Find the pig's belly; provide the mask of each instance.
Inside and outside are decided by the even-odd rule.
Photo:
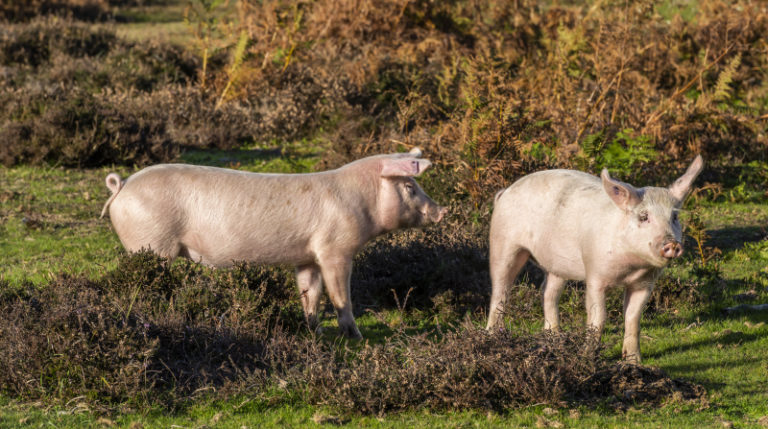
[[[584,280],[586,276],[584,264],[580,252],[574,249],[556,248],[548,246],[537,245],[530,249],[532,256],[540,267],[547,272],[562,278],[572,280]]]
[[[203,229],[199,232],[190,231],[182,242],[186,249],[190,259],[212,266],[223,267],[230,266],[236,261],[246,261],[258,264],[270,265],[277,264],[289,264],[300,265],[314,262],[314,257],[308,249],[308,243],[303,240],[292,240],[289,233],[283,236],[275,233],[265,233],[260,236],[244,233],[240,236],[217,234]]]

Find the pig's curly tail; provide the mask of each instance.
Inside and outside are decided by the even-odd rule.
[[[108,208],[124,185],[124,181],[122,181],[119,175],[115,173],[111,173],[107,175],[105,180],[107,188],[112,192],[112,196],[108,199],[103,208],[101,213],[100,218],[103,218]]]

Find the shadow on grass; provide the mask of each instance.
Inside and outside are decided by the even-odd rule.
[[[699,373],[707,370],[714,369],[742,367],[748,366],[753,367],[758,365],[764,360],[757,357],[747,358],[725,360],[710,360],[706,362],[693,362],[689,361],[679,364],[663,364],[664,370],[674,373],[685,372]],[[722,388],[725,384],[719,382],[715,382],[707,378],[699,377],[696,381],[704,385],[709,388]]]
[[[734,345],[754,342],[768,337],[768,332],[745,332],[725,329],[718,335],[713,335],[702,338],[691,339],[687,342],[684,340],[672,345],[651,351],[645,353],[647,357],[654,358],[660,358],[666,355],[695,350],[716,348]],[[665,368],[694,369],[694,364],[689,362],[678,366],[672,365],[665,365]],[[711,361],[699,369],[705,369],[724,365],[719,361]]]
[[[768,233],[765,225],[752,225],[754,226],[733,227],[711,230],[706,231],[710,237],[706,241],[705,245],[719,248],[723,251],[730,251],[739,249],[743,247],[745,243],[759,241],[765,238]]]

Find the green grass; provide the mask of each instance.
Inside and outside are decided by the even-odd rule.
[[[603,406],[556,409],[554,415],[544,415],[544,404],[499,414],[476,411],[442,411],[418,410],[379,417],[362,416],[304,404],[301,399],[280,391],[239,396],[228,400],[199,399],[190,407],[172,414],[160,409],[127,410],[107,415],[75,400],[63,405],[27,404],[1,397],[0,427],[103,427],[112,425],[140,427],[216,427],[307,426],[318,421],[341,422],[348,427],[486,427],[490,426],[535,427],[556,421],[568,427],[721,427],[724,421],[734,422],[739,427],[760,427],[757,420],[768,414],[768,312],[723,313],[722,308],[740,303],[733,295],[755,289],[760,303],[768,298],[768,248],[762,239],[768,213],[768,205],[755,203],[735,204],[702,204],[698,210],[712,240],[723,250],[717,259],[724,281],[723,299],[644,317],[641,345],[645,364],[661,367],[673,377],[682,377],[706,386],[711,404],[706,408],[673,402],[657,408],[636,406],[621,412]],[[18,167],[0,169],[0,251],[3,256],[0,276],[14,285],[26,280],[40,285],[60,271],[95,276],[115,267],[122,248],[107,219],[97,218],[108,193],[102,179],[113,170],[125,177],[135,170],[123,167],[82,170],[56,168]],[[317,152],[298,145],[281,149],[258,149],[223,152],[186,152],[181,161],[240,168],[252,171],[309,171],[317,158]],[[358,317],[362,333],[372,341],[381,341],[397,329],[403,318],[416,329],[429,329],[434,322],[420,317],[416,304],[410,303],[405,315],[397,309]],[[572,287],[563,297],[563,317],[574,325],[584,320],[582,291]],[[615,320],[607,325],[603,340],[610,359],[619,359],[623,327]],[[692,276],[692,256],[670,268],[671,275]],[[522,331],[538,330],[542,326],[539,320],[510,321]],[[327,341],[334,341],[335,318],[327,314],[324,321]],[[484,322],[476,317],[473,322],[480,325]]]
[[[162,41],[184,45],[190,42],[194,37],[190,27],[184,20],[184,11],[186,3],[177,1],[168,3],[122,8],[117,10],[116,17],[121,23],[116,26],[117,35],[122,38],[139,42],[148,41]]]
[[[255,145],[247,145],[237,150],[209,150],[191,149],[181,153],[180,162],[194,164],[237,169],[246,171],[280,173],[302,173],[311,172],[319,159],[320,142],[314,141],[302,141],[302,142],[271,146]]]
[[[92,275],[114,267],[120,248],[119,240],[111,231],[108,219],[99,219],[101,208],[108,195],[108,191],[103,181],[109,171],[115,171],[125,176],[129,171],[123,168],[91,170],[70,170],[59,168],[33,168],[21,167],[12,169],[0,168],[0,200],[4,200],[0,210],[0,251],[3,256],[3,262],[0,266],[0,276],[13,283],[29,280],[35,283],[41,283],[56,271]]]

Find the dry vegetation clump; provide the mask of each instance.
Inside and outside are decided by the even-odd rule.
[[[422,337],[396,336],[379,345],[365,345],[361,350],[347,350],[338,357],[330,349],[298,371],[289,372],[287,379],[294,386],[304,386],[304,397],[309,403],[328,404],[342,409],[369,414],[382,414],[387,412],[426,407],[434,409],[487,409],[501,411],[510,408],[541,403],[558,404],[564,402],[593,402],[600,399],[613,399],[618,405],[625,401],[657,402],[669,399],[705,401],[705,392],[702,387],[680,380],[672,380],[660,369],[622,364],[609,364],[601,357],[597,344],[589,332],[543,333],[532,335],[516,335],[507,331],[491,332],[468,327],[460,332],[450,332],[440,339],[432,340]]]
[[[113,25],[91,25],[72,20],[55,17],[42,17],[25,24],[8,24],[0,34],[0,64],[5,66],[0,77],[5,87],[18,89],[27,86],[45,86],[55,85],[64,87],[81,86],[95,93],[103,90],[120,92],[139,91],[148,92],[169,85],[191,83],[197,74],[198,60],[183,48],[171,44],[127,41],[117,37]]]
[[[0,0],[0,21],[15,22],[25,22],[41,16],[55,16],[89,22],[101,22],[113,19],[126,19],[119,15],[120,8],[167,4],[174,3],[174,0]]]
[[[26,21],[42,15],[50,15],[67,16],[75,19],[87,21],[96,21],[105,19],[110,16],[109,4],[113,2],[106,0],[0,0],[0,20],[4,20],[12,22]]]
[[[356,258],[351,280],[353,301],[357,312],[362,312],[368,309],[395,308],[401,304],[442,315],[444,320],[450,320],[461,316],[467,312],[473,313],[486,310],[491,289],[487,266],[487,241],[479,234],[473,234],[463,229],[453,229],[449,226],[437,226],[423,231],[404,231],[384,237],[365,247]]]
[[[598,371],[591,377],[587,391],[596,396],[604,395],[610,397],[619,408],[624,408],[620,402],[629,403],[656,403],[660,401],[671,400],[681,402],[694,402],[705,408],[709,405],[705,388],[700,385],[680,379],[672,379],[660,368],[618,362]]]
[[[108,94],[95,95],[78,88],[69,91],[53,87],[43,89],[37,92],[9,91],[3,94],[9,101],[6,108],[24,110],[41,109],[29,116],[5,124],[0,130],[0,138],[8,143],[0,149],[0,162],[6,165],[25,163],[29,164],[56,163],[66,166],[89,167],[110,163],[131,164],[143,164],[172,159],[178,154],[178,145],[174,144],[162,116],[158,116],[159,110],[139,103],[135,100]]]
[[[307,332],[291,271],[280,268],[264,268],[238,264],[230,269],[212,270],[187,261],[167,262],[147,252],[124,256],[116,269],[95,280],[61,275],[44,286],[2,287],[0,307],[6,321],[0,328],[0,391],[20,399],[65,402],[76,399],[107,410],[134,408],[151,404],[173,409],[185,406],[198,395],[216,392],[221,397],[241,393],[263,392],[278,387],[300,395],[312,404],[327,404],[361,413],[380,413],[424,407],[461,409],[474,408],[498,410],[537,403],[586,402],[607,399],[617,402],[700,398],[704,390],[679,380],[670,380],[661,370],[608,364],[587,332],[516,334],[507,331],[489,332],[468,326],[410,336],[403,329],[382,344],[342,344],[315,337]]]
[[[329,404],[341,408],[369,414],[382,414],[386,412],[425,407],[437,409],[453,409],[474,408],[500,410],[538,403],[555,403],[580,393],[602,362],[596,347],[584,347],[584,333],[543,333],[530,336],[520,336],[503,331],[493,333],[469,327],[466,331],[446,334],[441,340],[431,340],[424,337],[393,337],[383,344],[367,346],[338,358],[329,356],[310,363],[301,373],[293,374],[293,383],[307,383],[306,400],[311,403]]]
[[[59,53],[74,58],[80,58],[86,56],[103,56],[115,47],[117,40],[114,33],[104,28],[95,27],[69,20],[55,18],[38,18],[26,24],[13,24],[5,26],[4,30],[0,35],[0,63],[7,66],[21,66],[26,65],[35,68],[42,65],[47,65],[55,54]]]
[[[66,166],[90,167],[108,164],[142,165],[173,160],[183,146],[233,148],[266,134],[280,126],[266,124],[261,112],[265,107],[256,108],[247,102],[232,102],[216,108],[216,95],[189,84],[197,77],[198,60],[184,49],[174,45],[128,42],[118,38],[109,26],[95,27],[59,18],[40,18],[23,25],[12,25],[0,34],[0,63],[6,66],[0,76],[0,131],[4,144],[0,149],[0,160],[4,165],[54,163]]]
[[[297,299],[285,272],[239,265],[230,270],[208,272],[190,263],[170,264],[148,253],[140,253],[123,259],[116,270],[95,281],[61,276],[42,288],[31,287],[13,294],[7,293],[0,304],[7,321],[0,329],[0,385],[5,393],[28,399],[44,398],[63,401],[82,396],[95,403],[106,406],[157,403],[173,406],[182,404],[199,389],[232,385],[247,378],[251,384],[264,383],[272,360],[288,362],[300,349],[285,331],[297,331],[304,320]]]
[[[423,145],[452,175],[445,192],[460,195],[478,204],[489,200],[493,191],[521,175],[545,167],[572,167],[593,171],[607,165],[626,178],[640,180],[643,184],[671,177],[669,165],[681,165],[700,152],[716,166],[755,158],[764,160],[768,147],[764,126],[757,117],[766,112],[765,39],[768,23],[765,5],[757,3],[708,2],[693,14],[673,3],[644,2],[545,6],[532,1],[497,3],[471,0],[444,2],[408,1],[346,1],[288,2],[277,0],[269,2],[244,1],[241,6],[251,43],[245,67],[250,72],[239,80],[240,95],[272,85],[273,76],[290,76],[292,70],[312,69],[315,79],[342,83],[344,100],[329,135],[335,149],[327,153],[326,165],[336,165],[372,152],[388,151],[398,146]]]

